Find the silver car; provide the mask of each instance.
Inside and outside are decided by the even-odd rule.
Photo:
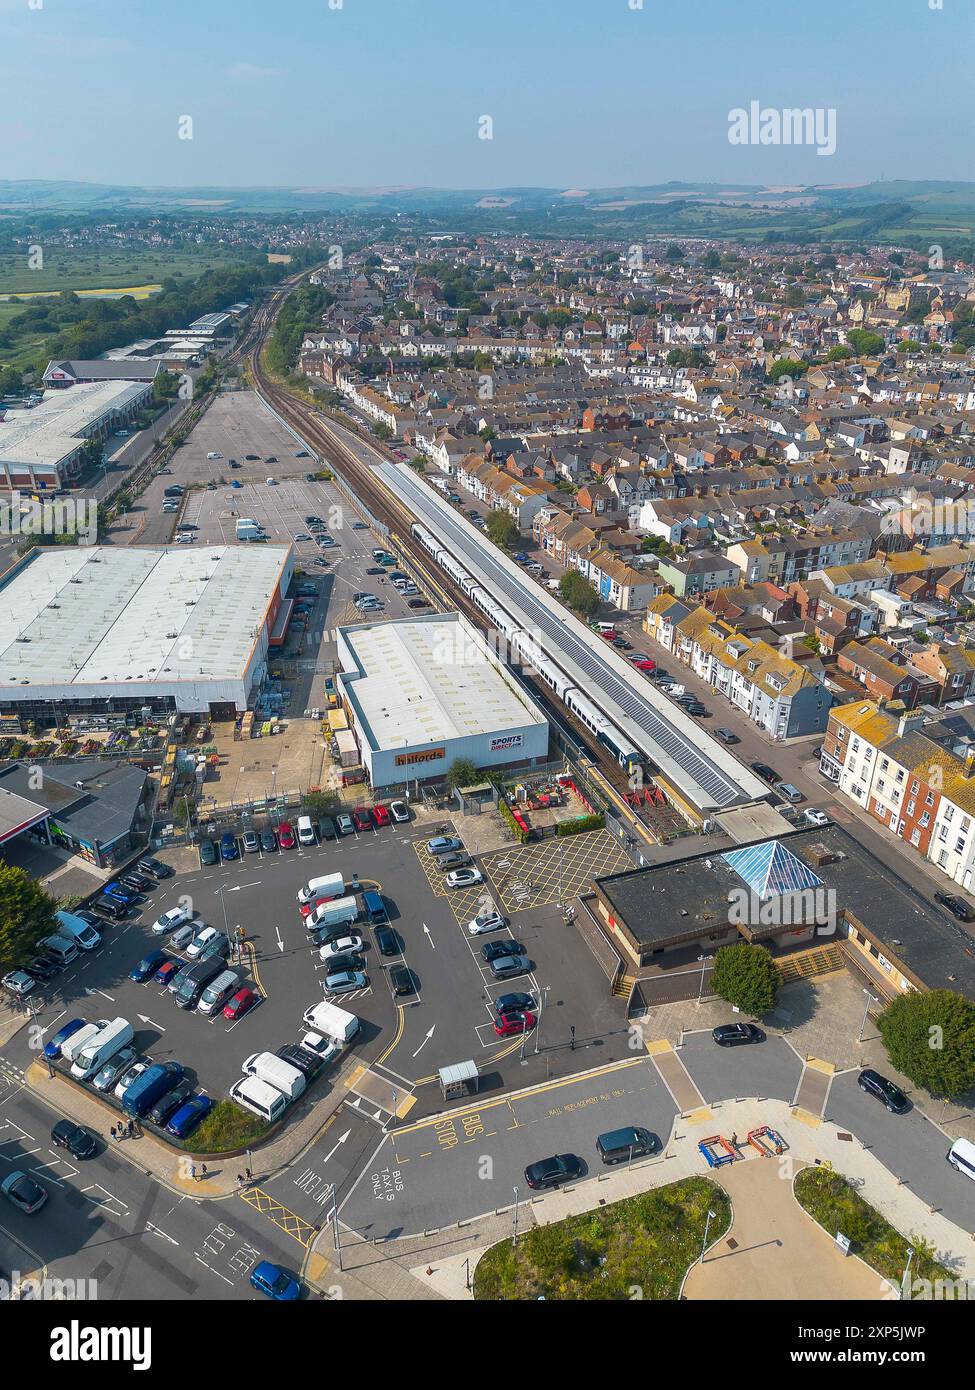
[[[135,1048],[128,1047],[122,1049],[99,1070],[92,1081],[94,1088],[99,1091],[109,1091],[128,1068],[132,1066],[138,1058]]]

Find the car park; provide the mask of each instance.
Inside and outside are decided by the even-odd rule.
[[[427,853],[433,856],[443,853],[458,850],[463,847],[461,840],[454,836],[442,835],[428,841],[426,845]]]
[[[975,919],[975,912],[967,901],[959,895],[938,891],[934,895],[935,902],[947,908],[950,913],[958,920],[968,922]]]
[[[199,857],[201,867],[210,867],[216,864],[218,859],[218,850],[214,841],[208,837],[204,837],[199,844]]]
[[[480,870],[474,867],[456,869],[448,873],[444,880],[445,886],[451,890],[464,888],[474,885],[483,881],[483,876]]]
[[[254,990],[247,986],[238,990],[223,1007],[223,1016],[228,1019],[235,1020],[241,1017],[257,1003],[259,996]]]
[[[67,1150],[73,1157],[83,1161],[94,1156],[98,1147],[98,1141],[91,1131],[69,1119],[62,1119],[53,1126],[51,1133],[51,1141],[57,1147]]]
[[[719,1046],[724,1047],[765,1042],[766,1036],[762,1029],[753,1024],[745,1023],[721,1025],[712,1030],[713,1041]]]
[[[3,988],[11,994],[18,998],[23,998],[36,987],[36,980],[23,970],[16,970],[7,973],[2,980]]]
[[[86,1026],[86,1020],[82,1018],[75,1018],[66,1023],[45,1045],[43,1050],[46,1060],[55,1060],[61,1056],[61,1049],[63,1045],[75,1033]]]
[[[289,850],[294,848],[296,843],[294,831],[289,822],[283,821],[278,827],[277,833],[279,845],[281,850]]]
[[[259,1292],[276,1301],[294,1301],[300,1297],[301,1285],[281,1267],[268,1261],[260,1261],[252,1270],[249,1277],[250,1284]]]
[[[890,1113],[904,1114],[912,1107],[904,1091],[872,1068],[862,1070],[858,1078],[858,1086],[860,1090],[880,1101]]]
[[[510,1011],[503,1014],[498,1014],[494,1022],[494,1031],[497,1036],[502,1037],[513,1036],[530,1031],[535,1026],[536,1020],[535,1013]]]
[[[580,1177],[583,1171],[582,1161],[574,1154],[560,1154],[541,1160],[527,1166],[524,1175],[527,1186],[533,1190],[543,1190],[559,1186],[565,1182],[572,1181]]]
[[[22,1170],[12,1170],[0,1184],[0,1192],[14,1205],[26,1214],[31,1215],[37,1212],[47,1202],[49,1192]]]
[[[186,923],[192,919],[192,912],[186,906],[178,906],[163,913],[152,925],[151,931],[157,935],[163,935]]]
[[[245,853],[255,853],[259,852],[260,844],[258,836],[256,832],[250,829],[244,831],[241,838],[243,849]]]
[[[153,975],[168,958],[164,952],[157,949],[150,952],[139,960],[129,973],[129,979],[136,982],[143,982]]]
[[[239,858],[239,851],[235,835],[231,832],[227,832],[221,837],[220,846],[221,859],[226,862],[234,861]]]
[[[127,1047],[122,1049],[106,1062],[102,1068],[96,1073],[92,1081],[93,1088],[101,1092],[108,1092],[112,1090],[120,1079],[134,1064],[139,1059],[135,1047]]]

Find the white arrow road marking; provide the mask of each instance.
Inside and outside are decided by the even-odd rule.
[[[149,1221],[146,1221],[146,1230],[154,1233],[169,1241],[173,1246],[178,1246],[179,1242],[166,1233]]]
[[[433,949],[437,949],[434,942],[429,928],[425,922],[422,925],[423,932],[427,936],[429,943]]]
[[[156,1023],[148,1017],[144,1015],[136,1015],[143,1023],[149,1024],[163,1032],[167,1031],[163,1026]]]
[[[436,1024],[434,1024],[427,1033],[420,1045],[412,1055],[414,1059],[426,1044],[432,1037],[435,1030]]]
[[[346,1142],[352,1132],[350,1128],[340,1137],[335,1145],[322,1160],[323,1165],[328,1162],[340,1146]]]
[[[280,925],[275,926],[278,950],[283,952],[284,946],[280,931]]]

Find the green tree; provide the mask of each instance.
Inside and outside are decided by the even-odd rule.
[[[381,421],[377,421],[373,426],[373,434],[382,441],[387,441],[393,438],[393,431],[388,425]]]
[[[600,605],[600,598],[593,584],[575,569],[566,572],[561,578],[559,584],[559,593],[563,600],[576,612],[584,616],[590,616],[598,610]]]
[[[500,509],[490,511],[486,519],[486,533],[491,541],[501,549],[508,549],[519,537],[518,525],[508,511]]]
[[[862,329],[852,329],[847,332],[847,340],[857,356],[874,356],[880,354],[884,348],[884,339],[878,334]]]
[[[936,1096],[947,1098],[958,1097],[975,1085],[975,1003],[953,991],[942,989],[925,993],[915,992],[899,996],[886,1006],[878,1020],[878,1028],[892,1065],[916,1084]]]
[[[470,759],[458,758],[453,761],[446,772],[446,783],[451,790],[472,786],[477,782],[478,774],[476,765]]]
[[[775,1006],[779,984],[779,975],[769,953],[760,946],[742,942],[721,948],[716,953],[711,983],[714,992],[731,1004],[757,1017],[762,1016]]]
[[[827,362],[833,362],[851,359],[854,355],[851,349],[844,345],[835,345],[829,351],[826,358]]]
[[[794,380],[805,373],[808,365],[805,361],[788,358],[781,358],[770,365],[767,373],[770,380],[776,381],[781,377],[786,375]]]
[[[331,794],[319,791],[309,791],[303,795],[301,803],[303,811],[311,816],[328,815],[333,806],[335,799]]]
[[[55,914],[57,903],[44,889],[21,868],[0,862],[0,970],[6,970],[23,964],[43,937],[56,933],[57,925]]]

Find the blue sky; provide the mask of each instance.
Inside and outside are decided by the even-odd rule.
[[[32,0],[0,0],[0,50],[4,79],[0,108],[0,178],[48,178],[140,184],[493,187],[524,184],[582,188],[683,179],[742,183],[859,182],[885,177],[975,179],[975,89],[970,74],[975,9],[969,0],[944,0],[940,11],[923,0],[642,0],[554,0],[340,0],[220,0]],[[728,144],[728,112],[755,100],[765,107],[836,108],[837,153],[820,158],[813,148]],[[478,118],[492,116],[494,139],[477,139]],[[193,117],[193,140],[177,139],[178,119]]]

